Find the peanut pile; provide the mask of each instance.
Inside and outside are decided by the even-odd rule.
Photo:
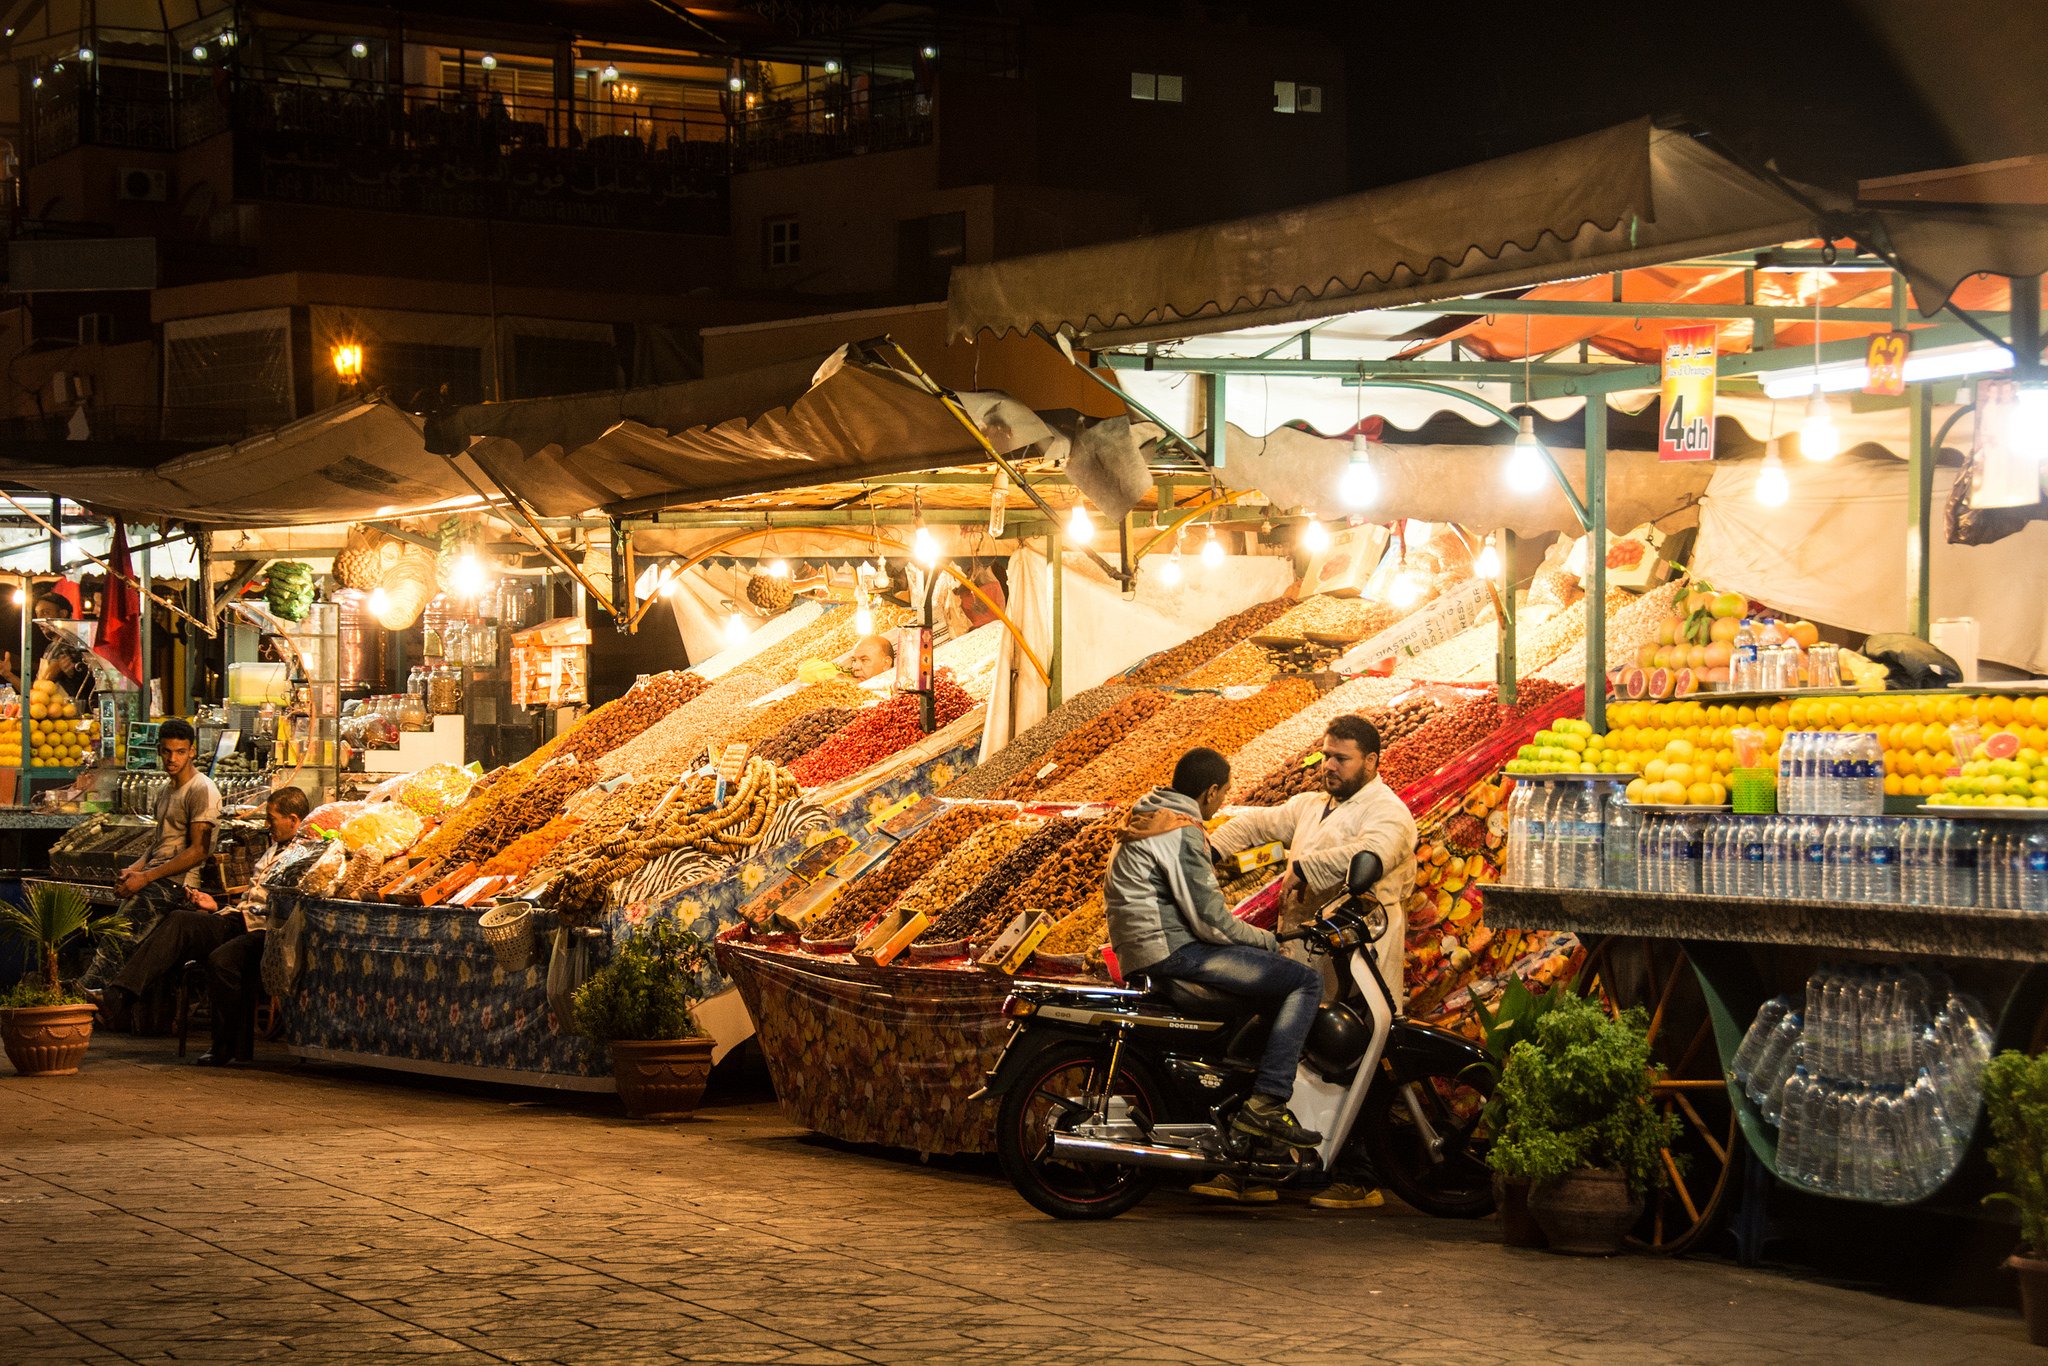
[[[1031,832],[1015,821],[999,821],[982,826],[945,857],[925,875],[901,894],[892,909],[900,912],[939,915],[988,876],[1001,861],[1025,842]]]
[[[1003,913],[1009,897],[1046,859],[1081,832],[1086,823],[1069,817],[1054,817],[1022,841],[981,880],[936,918],[921,938],[940,943],[965,938],[984,942],[999,934],[1010,915]]]
[[[879,866],[845,889],[831,907],[805,929],[806,936],[815,939],[837,937],[852,933],[876,915],[889,909],[898,897],[974,831],[991,822],[1007,817],[1013,808],[986,805],[958,805],[940,813],[902,844]]]
[[[1131,691],[1107,711],[1055,741],[1039,764],[1022,772],[998,789],[996,794],[1008,799],[1028,799],[1043,792],[1046,785],[1076,772],[1124,740],[1138,727],[1167,709],[1175,700],[1168,695],[1148,688]]]
[[[1228,703],[1216,694],[1194,694],[1173,699],[1163,711],[1119,737],[1113,737],[1099,756],[1081,767],[1061,769],[1037,794],[1045,800],[1085,802],[1135,795],[1155,784],[1162,767],[1169,775],[1175,762],[1189,746],[1188,738],[1222,713]]]
[[[1285,598],[1277,598],[1254,606],[1225,619],[1196,637],[1145,660],[1127,676],[1127,682],[1156,684],[1170,682],[1262,630],[1288,610],[1292,604]]]
[[[1014,738],[985,762],[971,769],[942,794],[954,798],[992,797],[1016,776],[1032,773],[1043,766],[1055,745],[1132,694],[1133,690],[1122,684],[1110,684],[1088,689],[1067,699],[1064,704]]]
[[[707,684],[701,677],[681,670],[654,674],[636,682],[624,695],[599,707],[563,735],[559,750],[588,763],[615,749],[706,690]]]
[[[812,711],[787,722],[782,728],[760,740],[753,749],[756,754],[773,762],[788,765],[819,747],[859,714],[859,707],[827,707]]]
[[[853,683],[841,680],[831,680],[801,688],[796,692],[775,702],[750,707],[741,712],[736,727],[725,736],[726,743],[754,743],[774,734],[801,716],[826,708],[858,708],[874,700],[875,696]]]
[[[1276,677],[1281,671],[1280,663],[1273,652],[1247,640],[1231,647],[1214,659],[1186,674],[1181,681],[1187,687],[1220,688],[1263,683]]]
[[[1296,637],[1310,631],[1349,635],[1361,640],[1384,629],[1403,615],[1392,608],[1361,598],[1339,598],[1318,594],[1295,604],[1257,634]]]
[[[704,758],[707,741],[721,742],[737,725],[746,705],[776,684],[767,676],[748,668],[725,675],[699,696],[652,725],[640,735],[607,753],[598,763],[606,779],[626,772],[638,776],[677,775],[689,770]]]

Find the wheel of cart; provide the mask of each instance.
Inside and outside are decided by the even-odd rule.
[[[1684,946],[1671,940],[1606,937],[1593,944],[1577,982],[1581,992],[1599,998],[1612,1015],[1638,1005],[1647,1012],[1650,1056],[1666,1070],[1655,1086],[1654,1104],[1679,1120],[1679,1137],[1661,1154],[1668,1184],[1647,1195],[1645,1213],[1629,1238],[1631,1245],[1672,1256],[1692,1249],[1716,1230],[1724,1215],[1741,1142],[1705,996]]]

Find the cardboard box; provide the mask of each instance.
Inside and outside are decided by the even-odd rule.
[[[979,967],[1013,976],[1052,930],[1054,922],[1044,911],[1026,910],[1018,915],[976,961]]]
[[[1234,856],[1237,869],[1240,873],[1248,873],[1280,862],[1284,859],[1286,851],[1284,844],[1278,841],[1241,851]]]
[[[477,863],[471,862],[463,865],[437,881],[419,889],[421,904],[425,906],[440,904],[477,878],[479,871]]]
[[[907,913],[898,911],[889,913],[855,944],[852,953],[855,960],[884,967],[894,961],[930,923],[929,916],[923,912]]]
[[[501,875],[489,875],[474,879],[448,898],[447,905],[468,907],[502,889],[509,879]]]
[[[794,932],[803,933],[809,925],[833,906],[848,884],[840,880],[827,880],[814,885],[803,887],[773,911],[772,918],[778,924]]]

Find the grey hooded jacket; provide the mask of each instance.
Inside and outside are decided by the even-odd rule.
[[[1237,919],[1227,909],[1215,876],[1197,801],[1161,786],[1139,800],[1119,833],[1119,846],[1108,871],[1104,891],[1106,920],[1120,970],[1126,977],[1149,969],[1186,944],[1197,942],[1278,950],[1273,935]]]

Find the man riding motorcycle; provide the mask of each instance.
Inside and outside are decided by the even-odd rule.
[[[1200,983],[1242,996],[1280,1000],[1258,1068],[1254,1093],[1233,1117],[1232,1128],[1258,1139],[1295,1148],[1314,1148],[1322,1136],[1300,1126],[1288,1109],[1298,1063],[1321,997],[1321,978],[1315,969],[1282,955],[1274,935],[1235,918],[1224,904],[1202,823],[1221,808],[1231,780],[1229,762],[1217,751],[1197,747],[1179,758],[1170,787],[1156,788],[1138,801],[1117,834],[1119,844],[1104,885],[1104,903],[1110,937],[1122,972]],[[1261,1199],[1276,1199],[1278,1193],[1267,1187]]]

